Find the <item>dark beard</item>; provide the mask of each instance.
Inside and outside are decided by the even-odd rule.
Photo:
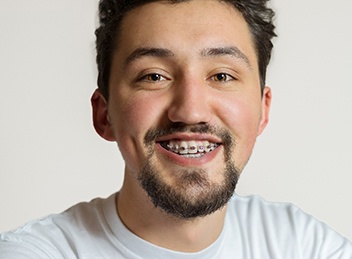
[[[202,124],[190,127],[186,126],[174,125],[168,129],[162,129],[151,130],[146,134],[145,141],[146,146],[150,148],[150,153],[145,165],[139,175],[139,181],[155,206],[160,208],[166,212],[181,219],[191,219],[197,217],[203,217],[216,211],[225,206],[233,194],[239,177],[239,172],[231,159],[231,154],[234,142],[230,134],[226,131],[221,131],[208,125]],[[172,186],[168,185],[161,179],[160,174],[152,164],[154,151],[152,147],[155,145],[155,138],[178,132],[187,132],[211,133],[221,137],[223,143],[225,155],[225,165],[222,173],[223,179],[220,183],[211,182],[208,178],[209,173],[201,169],[182,169],[175,173],[179,175],[176,183]]]

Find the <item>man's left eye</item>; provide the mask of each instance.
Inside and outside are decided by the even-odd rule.
[[[219,82],[225,82],[233,80],[234,80],[236,79],[232,76],[226,73],[219,73],[213,76],[213,80]]]

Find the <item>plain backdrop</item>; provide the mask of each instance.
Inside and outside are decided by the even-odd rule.
[[[115,144],[104,141],[94,131],[91,118],[90,97],[96,86],[94,30],[97,24],[97,0],[0,0],[0,205],[0,232],[14,228],[30,220],[52,213],[59,213],[77,202],[90,200],[96,197],[106,197],[120,189],[123,176],[123,162]],[[274,42],[275,46],[272,62],[269,67],[267,83],[273,90],[273,99],[270,123],[263,135],[259,137],[252,157],[240,180],[237,191],[241,195],[258,194],[271,201],[293,202],[310,214],[323,221],[352,240],[352,161],[351,157],[352,137],[352,14],[352,1],[340,0],[273,0],[271,5],[277,13],[276,21],[278,37]]]

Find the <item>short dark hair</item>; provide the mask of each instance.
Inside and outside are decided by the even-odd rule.
[[[99,14],[100,26],[95,30],[96,37],[96,41],[98,73],[98,87],[107,101],[109,94],[109,83],[112,55],[115,49],[122,20],[127,12],[137,7],[148,3],[161,1],[175,4],[185,2],[192,0],[100,0],[99,5]],[[253,38],[254,45],[257,55],[260,79],[260,83],[261,91],[263,91],[265,84],[267,67],[269,63],[273,46],[271,39],[276,36],[275,31],[275,26],[273,25],[274,11],[266,6],[269,0],[217,0],[219,1],[229,3],[241,13],[248,25]]]

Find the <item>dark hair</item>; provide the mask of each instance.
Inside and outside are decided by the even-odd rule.
[[[191,0],[100,0],[99,5],[99,11],[100,27],[95,31],[96,37],[96,41],[98,73],[98,87],[105,98],[108,100],[109,94],[109,83],[112,55],[116,45],[118,33],[120,29],[121,22],[127,12],[139,6],[153,2],[162,1],[172,3],[180,3],[189,1]],[[263,91],[265,85],[266,75],[266,70],[270,60],[273,46],[271,39],[276,35],[274,31],[275,27],[273,24],[274,11],[266,6],[269,0],[217,0],[219,1],[226,2],[232,5],[242,14],[250,29],[253,39],[255,49],[257,54],[261,89]]]

